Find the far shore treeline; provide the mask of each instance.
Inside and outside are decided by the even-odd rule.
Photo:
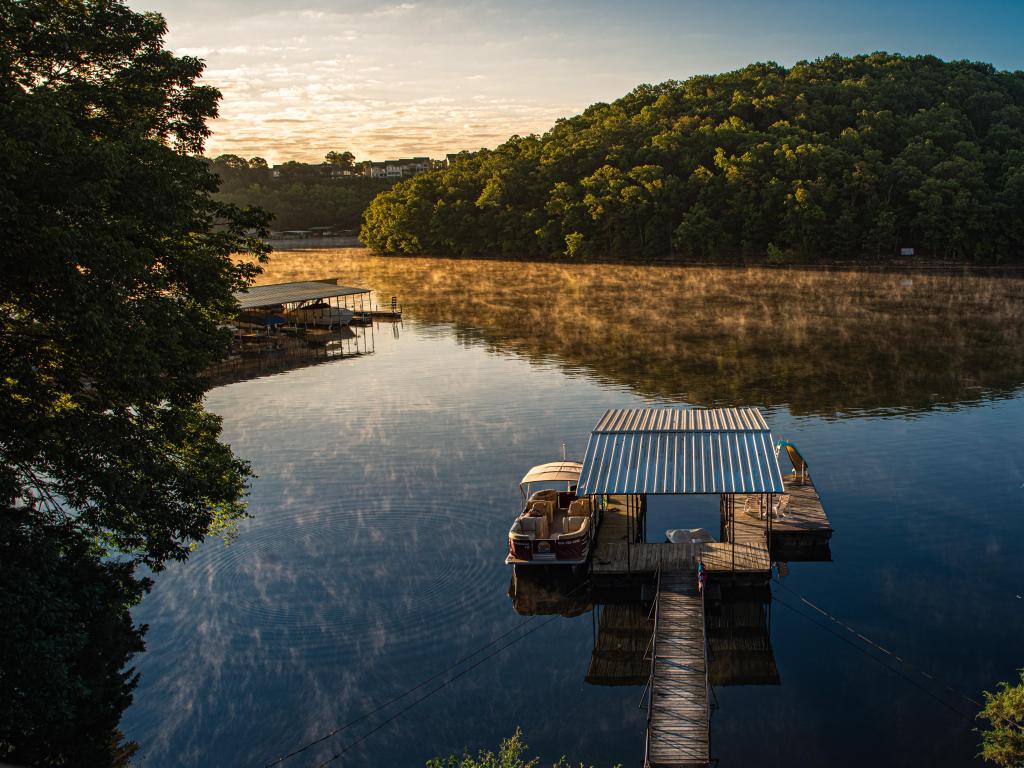
[[[847,259],[885,261],[912,247],[919,258],[966,261],[1017,261],[1024,258],[1024,72],[997,71],[989,64],[877,53],[852,57],[833,56],[787,68],[774,63],[754,64],[738,71],[638,87],[612,104],[596,103],[577,116],[560,120],[543,136],[514,136],[495,149],[463,156],[448,167],[420,174],[378,195],[366,211],[360,237],[366,245],[385,253],[589,259],[661,259],[805,261]]]
[[[373,198],[393,184],[393,180],[364,177],[350,152],[330,152],[321,165],[289,161],[271,169],[262,157],[246,159],[234,154],[219,155],[210,161],[210,168],[220,177],[220,187],[215,197],[218,201],[243,207],[253,206],[272,213],[274,230],[306,230],[314,226],[355,233],[359,228],[363,213]],[[322,172],[325,167],[338,171],[330,175]]]

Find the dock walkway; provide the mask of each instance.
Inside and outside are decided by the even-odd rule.
[[[703,600],[696,589],[692,573],[662,575],[657,601],[645,758],[645,767],[704,768],[709,765],[709,705]]]
[[[591,574],[595,576],[613,576],[655,574],[659,569],[664,573],[684,572],[693,574],[699,560],[703,560],[709,575],[720,573],[770,573],[771,561],[767,547],[762,543],[737,543],[734,548],[731,543],[711,542],[702,544],[641,542],[637,543],[615,542],[603,543],[599,542],[594,549],[591,561]]]

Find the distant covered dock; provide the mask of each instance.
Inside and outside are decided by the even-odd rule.
[[[339,285],[336,281],[326,280],[324,281],[301,281],[268,285],[252,286],[234,294],[242,310],[279,306],[299,305],[310,302],[335,300],[333,303],[349,307],[349,297],[358,297],[360,305],[368,304],[371,289]]]
[[[226,384],[340,358],[364,355],[374,352],[374,339],[371,326],[373,314],[370,305],[371,289],[337,284],[338,280],[313,280],[254,286],[233,293],[241,311],[233,331],[232,351],[228,357],[210,367],[206,373],[212,385]],[[352,322],[326,326],[321,323],[309,323],[297,318],[295,311],[301,313],[303,308],[324,305],[336,308],[339,317],[350,317]]]

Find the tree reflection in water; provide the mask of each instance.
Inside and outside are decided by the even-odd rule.
[[[713,405],[787,405],[795,415],[839,415],[850,412],[911,411],[1009,396],[1024,382],[1024,287],[1020,272],[1008,276],[961,272],[839,270],[585,264],[381,257],[363,249],[336,248],[288,251],[275,254],[261,282],[337,277],[344,283],[368,285],[384,303],[396,294],[406,307],[406,316],[422,324],[453,324],[463,340],[582,372],[649,397]]]

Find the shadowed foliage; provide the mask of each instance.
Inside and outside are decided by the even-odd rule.
[[[134,684],[133,675],[119,672],[132,653],[141,649],[141,628],[133,627],[128,610],[149,584],[133,576],[137,563],[159,571],[167,561],[181,560],[212,531],[228,531],[243,514],[249,467],[219,441],[221,420],[203,410],[204,370],[227,351],[228,334],[217,326],[235,314],[233,291],[250,282],[265,254],[266,215],[214,201],[217,179],[200,155],[220,95],[215,89],[198,84],[204,65],[195,58],[175,56],[163,48],[164,20],[110,0],[0,0],[0,239],[5,244],[0,280],[0,504],[5,635],[0,651],[0,689],[12,710],[0,719],[0,759],[37,765],[103,765],[124,759],[114,730]],[[239,252],[253,261],[236,263]]]

